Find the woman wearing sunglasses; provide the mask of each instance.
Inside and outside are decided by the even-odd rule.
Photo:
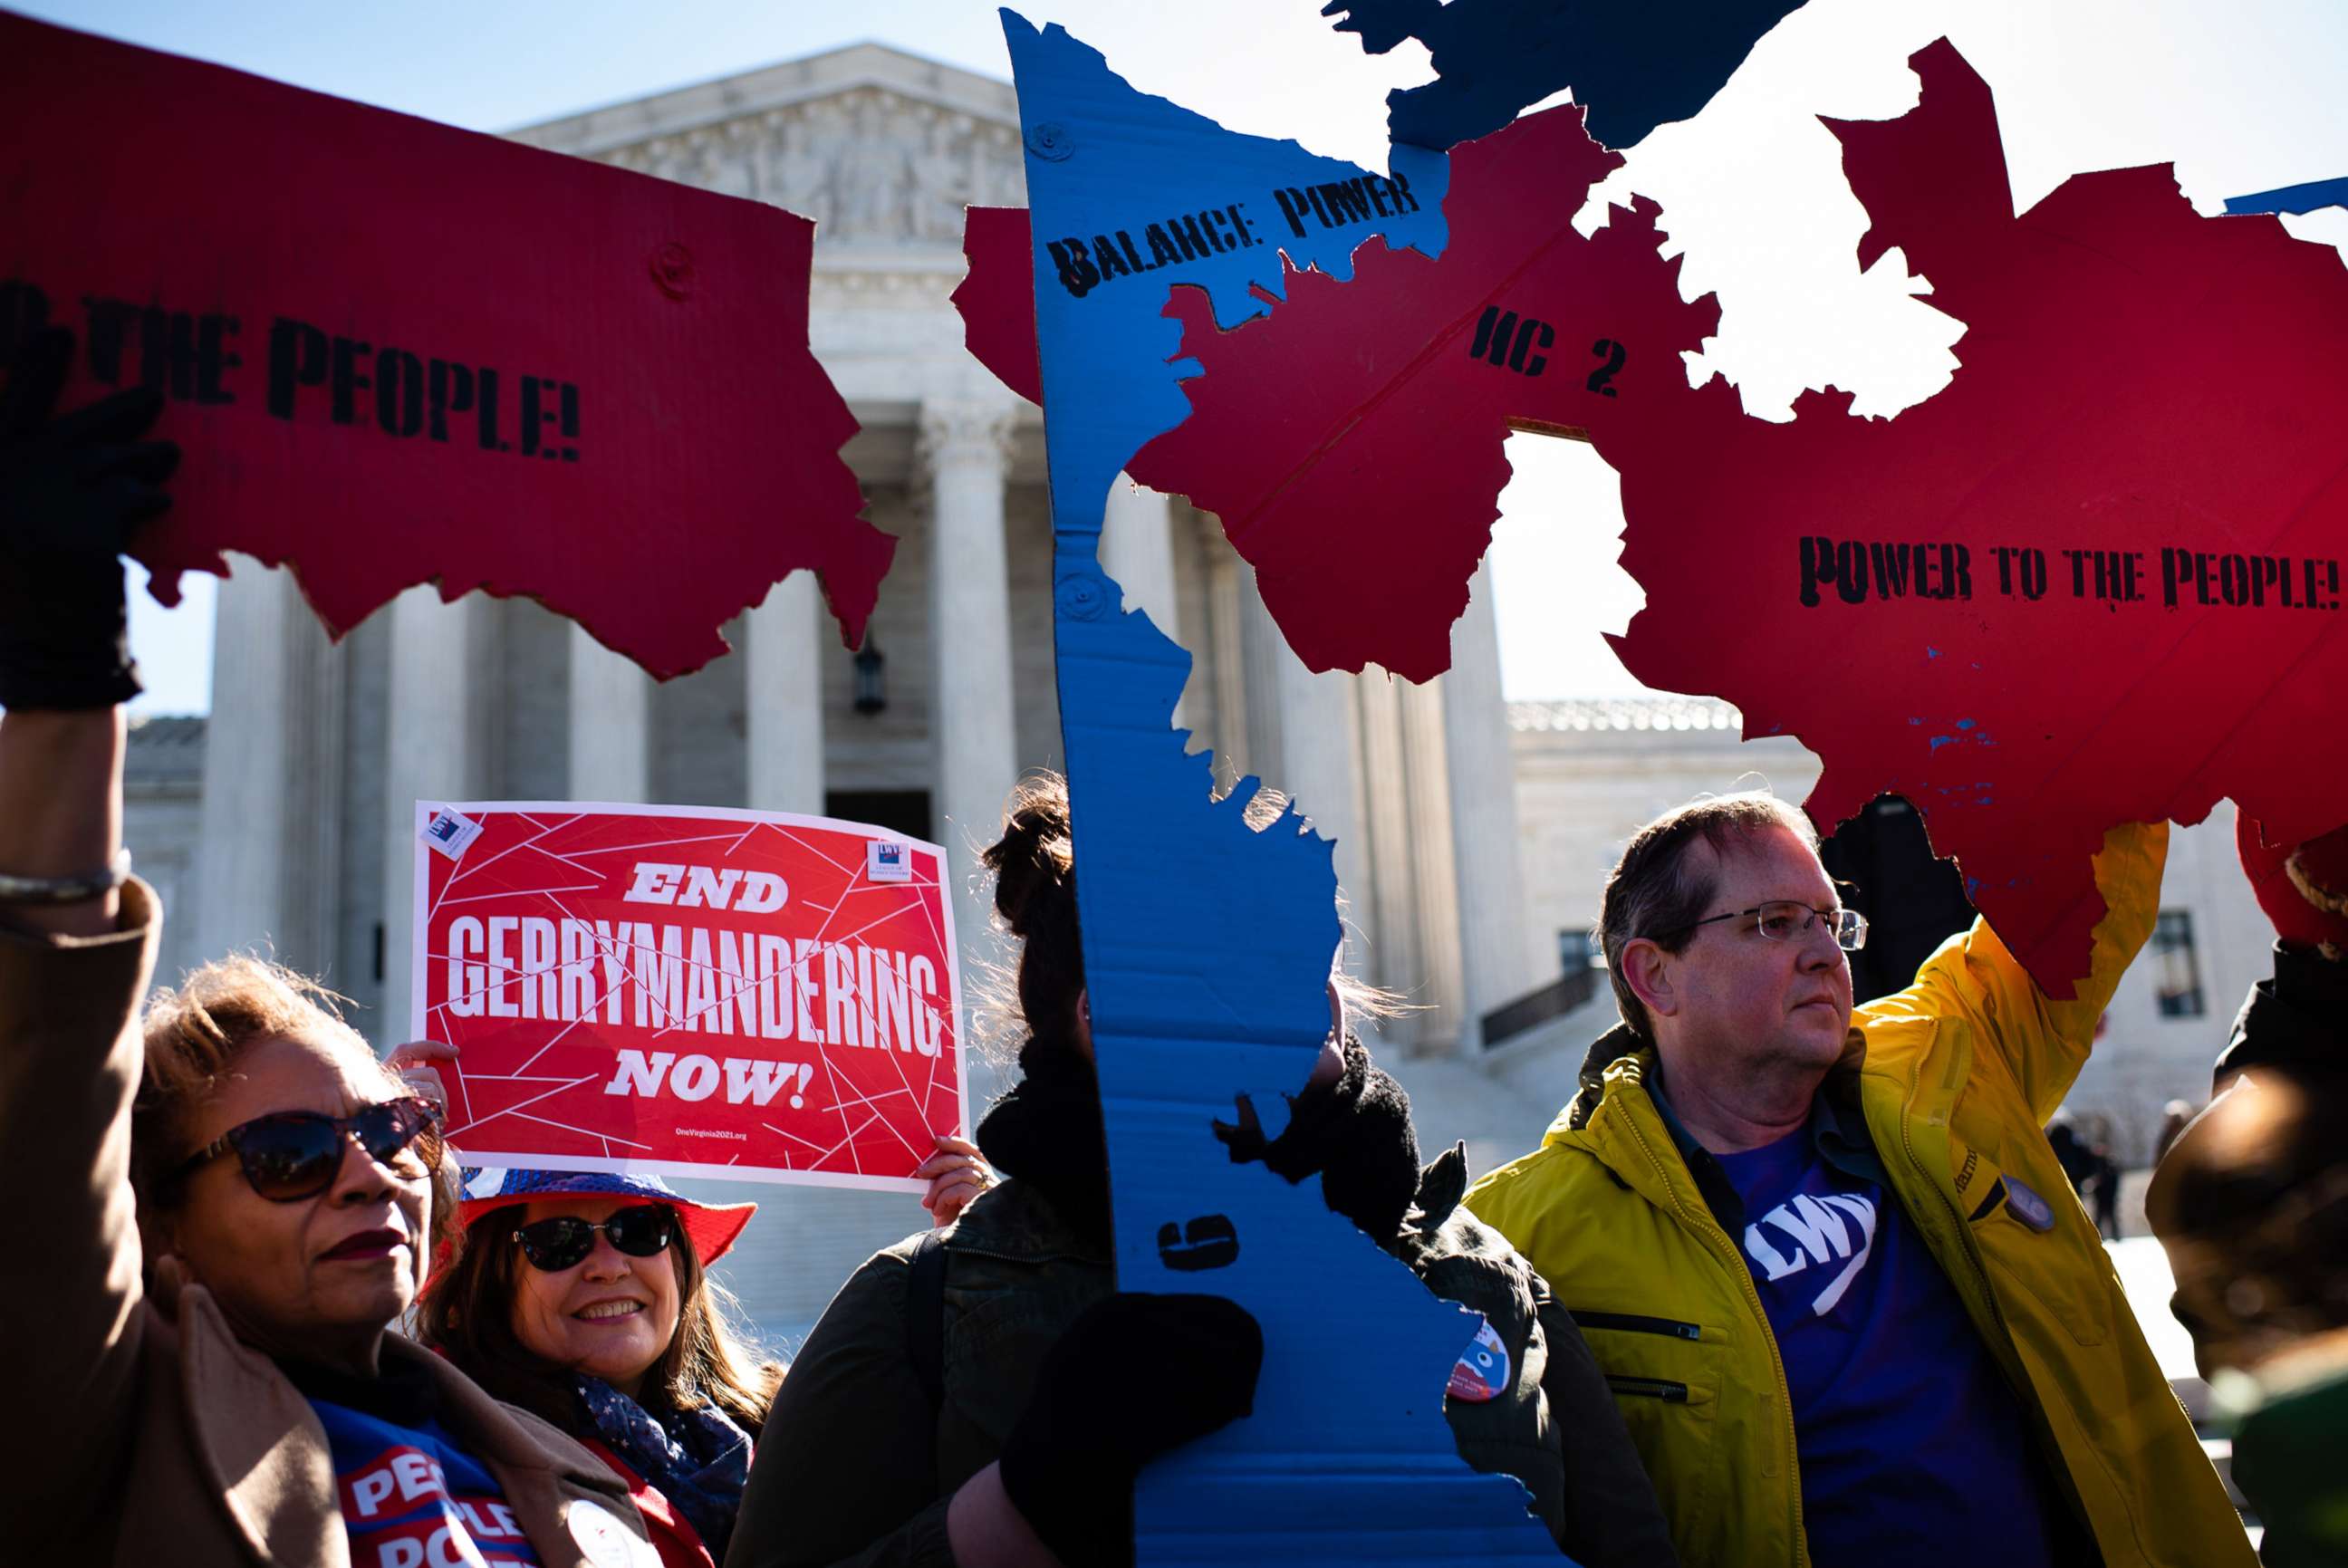
[[[683,1197],[655,1177],[513,1170],[467,1171],[463,1246],[453,1264],[430,1280],[419,1311],[420,1338],[499,1397],[531,1411],[582,1441],[629,1483],[665,1568],[708,1568],[724,1556],[756,1439],[783,1369],[754,1353],[733,1320],[730,1297],[705,1271],[733,1245],[757,1205],[704,1205]]]
[[[14,1418],[0,1472],[0,1559],[29,1564],[169,1564],[180,1568],[447,1563],[643,1565],[657,1561],[624,1487],[577,1443],[491,1398],[451,1366],[389,1331],[416,1298],[436,1226],[453,1221],[454,1185],[433,1117],[298,977],[250,959],[206,966],[139,1016],[161,919],[153,890],[129,877],[120,838],[125,701],[140,688],[126,652],[119,549],[136,522],[161,510],[173,449],[139,440],[161,407],[155,390],[129,391],[51,419],[73,351],[68,334],[42,332],[17,354],[0,395],[0,1185],[14,1200],[0,1320]]]
[[[535,1413],[586,1445],[628,1482],[665,1568],[711,1568],[726,1556],[756,1441],[785,1369],[761,1360],[736,1325],[733,1299],[705,1271],[733,1246],[757,1206],[695,1203],[651,1176],[493,1169],[466,1171],[462,1250],[428,1283],[418,1313],[420,1338],[501,1398]],[[994,1179],[973,1145],[949,1137],[922,1171],[932,1182],[923,1202],[942,1226]],[[454,1058],[454,1047],[421,1041],[395,1051],[390,1063],[429,1104],[446,1103],[435,1062]]]

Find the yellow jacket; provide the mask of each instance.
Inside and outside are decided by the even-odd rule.
[[[1984,922],[1941,946],[1906,991],[1859,1009],[1833,1088],[1855,1095],[1890,1186],[2026,1406],[2107,1566],[2255,1564],[2244,1531],[2140,1331],[2093,1224],[2079,1205],[2042,1131],[2085,1059],[2099,1016],[2155,921],[2167,827],[2115,829],[2095,863],[2109,912],[2096,929],[2093,970],[2071,1001],[2048,1000]],[[1713,1216],[1645,1085],[1646,1052],[1617,1057],[1550,1128],[1540,1150],[1491,1173],[1471,1189],[1468,1203],[1529,1259],[1576,1317],[1610,1381],[1662,1501],[1682,1561],[1690,1565],[1807,1565],[1794,1427],[1778,1350],[1740,1249]],[[2004,1180],[2009,1173],[2054,1209],[2052,1230],[2038,1232],[2014,1215]]]

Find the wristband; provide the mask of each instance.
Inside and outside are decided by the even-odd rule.
[[[77,875],[52,878],[24,877],[0,872],[0,903],[71,903],[96,898],[118,890],[129,879],[131,863],[130,851],[126,847],[118,851],[112,862],[104,869]]]

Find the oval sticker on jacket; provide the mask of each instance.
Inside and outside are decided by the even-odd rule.
[[[2027,1227],[2036,1232],[2044,1233],[2052,1229],[2054,1218],[2053,1211],[2046,1200],[2018,1180],[2010,1175],[2004,1177],[2010,1212]]]
[[[564,1522],[584,1558],[595,1568],[638,1568],[639,1564],[652,1559],[652,1549],[623,1526],[613,1512],[594,1501],[582,1499],[572,1501],[565,1513]]]
[[[1504,1394],[1510,1386],[1510,1360],[1504,1344],[1487,1320],[1480,1325],[1475,1338],[1451,1371],[1446,1391],[1452,1398],[1470,1402],[1487,1402]]]

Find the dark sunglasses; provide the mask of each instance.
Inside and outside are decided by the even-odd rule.
[[[170,1175],[177,1182],[211,1160],[233,1150],[246,1179],[257,1194],[271,1202],[290,1202],[317,1196],[332,1186],[342,1165],[347,1140],[354,1140],[376,1162],[407,1179],[428,1173],[439,1161],[438,1111],[421,1098],[407,1097],[368,1106],[347,1119],[304,1110],[272,1113],[238,1125],[189,1157]],[[400,1171],[394,1162],[422,1138],[422,1171]]]
[[[538,1270],[553,1273],[566,1271],[582,1263],[593,1249],[595,1233],[603,1233],[617,1251],[633,1257],[648,1258],[667,1250],[675,1237],[675,1222],[670,1210],[663,1204],[648,1204],[622,1210],[599,1224],[573,1216],[557,1216],[529,1223],[511,1233],[528,1261]]]

